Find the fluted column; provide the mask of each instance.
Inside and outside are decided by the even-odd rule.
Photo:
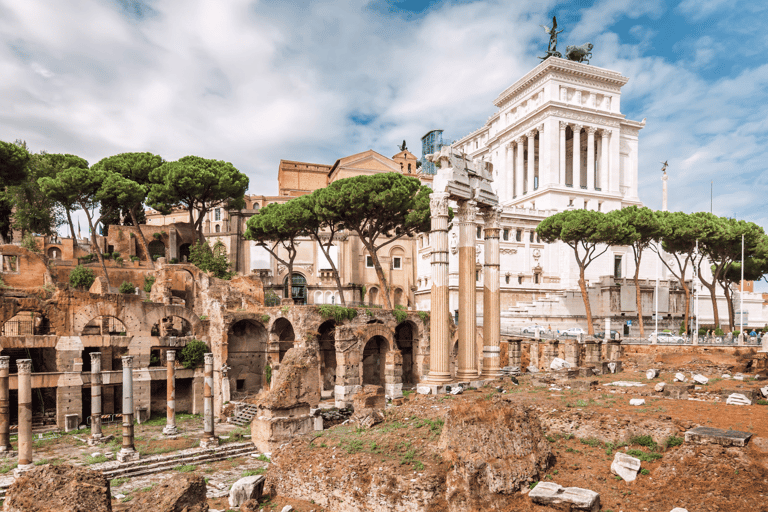
[[[611,131],[603,129],[601,132],[602,143],[601,141],[601,167],[600,171],[601,185],[601,189],[604,193],[609,191],[609,153],[610,137]]]
[[[102,437],[101,414],[102,416],[102,393],[101,352],[94,352],[90,354],[91,360],[91,435],[90,442],[95,443],[99,441]]]
[[[496,378],[501,375],[500,354],[500,291],[499,256],[500,208],[487,209],[482,213],[485,224],[484,233],[485,240],[484,253],[485,257],[484,266],[484,295],[483,318],[483,337],[484,343],[483,352],[482,377],[487,378]]]
[[[18,464],[19,470],[25,470],[33,468],[32,439],[32,398],[31,369],[32,363],[31,359],[21,359],[16,361],[18,369],[17,377],[18,381],[18,447],[19,451],[18,460]]]
[[[593,127],[586,127],[588,137],[587,142],[587,190],[595,190],[595,139],[594,135],[597,129]]]
[[[534,191],[535,163],[535,137],[536,131],[531,129],[526,135],[528,139],[527,142],[528,153],[527,170],[527,187],[526,189],[529,194]]]
[[[524,164],[524,146],[523,146],[525,138],[521,136],[515,139],[516,147],[516,164],[515,168],[516,178],[516,194],[519,199],[524,193],[524,177],[525,173]]]
[[[117,456],[118,461],[125,462],[138,459],[139,455],[134,446],[134,429],[133,420],[134,416],[133,397],[133,381],[132,370],[133,356],[122,356],[122,363],[123,372],[122,381],[123,398],[122,405],[122,446],[120,451]]]
[[[431,290],[430,339],[430,368],[427,380],[433,383],[442,383],[451,381],[450,362],[449,298],[448,285],[449,262],[448,257],[448,200],[449,194],[444,192],[435,192],[430,195],[431,227],[430,237],[432,245],[431,262],[432,285]]]
[[[9,389],[9,366],[10,356],[0,356],[0,453],[6,453],[11,451],[12,447],[10,441],[10,412]]]
[[[579,125],[572,125],[573,133],[573,179],[575,188],[581,188],[580,149],[580,132],[583,126]]]
[[[217,444],[214,431],[213,396],[213,353],[204,353],[204,387],[203,391],[204,429],[203,437],[200,444],[201,448],[206,448],[211,447]]]
[[[508,201],[514,198],[515,194],[514,191],[514,149],[511,142],[505,145],[505,159],[506,173],[504,182],[505,186],[504,200]]]
[[[559,185],[565,185],[566,181],[566,131],[567,123],[560,121],[559,124]]]
[[[459,323],[458,328],[459,338],[457,374],[456,378],[461,380],[477,378],[476,341],[476,254],[475,246],[476,234],[476,216],[477,212],[476,201],[460,201],[457,213],[459,232],[458,250],[459,254]]]
[[[169,350],[166,352],[167,368],[167,421],[162,433],[166,435],[175,435],[179,433],[176,425],[175,408],[175,358],[176,360],[175,350]]]

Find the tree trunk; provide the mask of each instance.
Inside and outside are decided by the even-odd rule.
[[[638,315],[638,322],[640,330],[640,337],[644,339],[644,324],[642,306],[642,301],[641,290],[639,284],[639,271],[642,252],[638,251],[637,257],[635,258],[635,262],[636,268],[634,276],[634,281],[636,289],[636,299]],[[611,333],[606,333],[606,338],[607,340]]]
[[[680,283],[683,288],[685,296],[685,306],[684,319],[686,331],[688,331],[690,318],[689,314],[690,308],[690,294],[691,296],[690,290],[686,283],[684,279],[679,279]]]
[[[716,296],[716,281],[711,285],[706,282],[700,278],[700,282],[708,289],[710,293],[713,310],[713,316],[715,324],[715,330],[720,326],[719,315]]]
[[[149,252],[147,243],[143,233],[137,221],[137,217],[135,213],[135,208],[129,208],[130,214],[135,227],[137,228],[138,234],[142,244],[142,246],[152,269],[155,268],[153,259]]]
[[[390,292],[386,277],[381,266],[374,248],[363,242],[366,248],[370,254],[373,261],[376,272],[380,285],[382,288],[382,294],[385,296],[387,309],[393,309],[390,297]],[[364,239],[361,235],[361,241]]]
[[[72,220],[70,210],[69,208],[65,208],[67,219],[70,229],[70,235],[73,239],[77,240],[77,236],[74,231],[73,221]]]
[[[313,233],[313,235],[319,244],[321,249],[327,260],[330,264],[332,268],[339,293],[342,306],[346,307],[346,303],[344,295],[343,289],[340,278],[339,273],[335,265],[330,256],[329,248],[325,246],[322,242],[320,238],[317,234]]]
[[[585,269],[583,265],[579,263],[580,270],[579,275],[579,285],[584,303],[585,309],[588,325],[587,324],[589,336],[594,336],[594,328],[592,320],[592,316],[589,299],[588,292],[586,287],[585,278]]]
[[[104,274],[106,280],[109,287],[111,286],[106,266],[101,252],[96,242],[96,234],[95,229],[93,225],[91,217],[85,205],[82,205],[83,209],[85,212],[88,222],[91,234],[91,242],[92,250],[96,249],[95,250],[98,259],[102,267]]]
[[[722,288],[723,288],[727,306],[728,312],[729,328],[731,332],[735,329],[735,315],[731,291],[729,286],[727,286],[724,282],[720,282]]]

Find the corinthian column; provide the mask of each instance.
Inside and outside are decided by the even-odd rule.
[[[514,149],[511,142],[504,146],[505,148],[505,163],[506,173],[504,179],[504,200],[508,201],[514,198],[515,195],[514,190]]]
[[[477,377],[476,340],[476,254],[475,246],[476,234],[476,216],[477,212],[476,201],[460,201],[457,213],[459,232],[459,241],[458,245],[459,257],[459,340],[457,374],[457,379],[463,380]]]
[[[588,137],[587,142],[587,190],[595,190],[595,139],[594,135],[597,129],[593,127],[588,127],[587,130]]]
[[[602,143],[601,141],[601,167],[600,171],[601,185],[601,190],[604,192],[609,192],[609,168],[608,161],[609,157],[610,131],[603,129],[601,132]]]
[[[169,350],[166,352],[167,366],[167,420],[166,425],[163,430],[163,434],[172,436],[178,434],[178,430],[176,425],[175,410],[175,350]]]
[[[525,139],[522,135],[515,140],[517,153],[516,158],[515,175],[516,173],[516,193],[517,197],[521,197],[524,193],[524,177],[525,173],[524,164],[524,148],[523,144]]]
[[[96,444],[101,440],[102,436],[101,420],[102,408],[102,384],[101,361],[101,352],[94,352],[90,354],[91,360],[91,437],[88,444]]]
[[[484,344],[483,353],[482,378],[496,378],[501,375],[500,366],[500,290],[499,257],[500,208],[484,209],[483,215],[485,226],[484,232],[485,236],[484,286],[483,331]]]
[[[566,131],[567,123],[560,121],[559,124],[559,185],[565,185],[566,161]]]
[[[534,185],[535,181],[535,137],[536,131],[531,129],[526,135],[528,139],[528,149],[527,174],[528,178],[527,183],[527,192],[532,194],[535,189]]]
[[[431,266],[432,280],[431,297],[430,332],[430,369],[427,380],[433,383],[442,383],[451,381],[449,354],[450,356],[449,307],[448,276],[449,269],[448,250],[448,200],[449,194],[444,192],[435,192],[430,195],[431,229],[430,237],[432,241]]]
[[[572,125],[573,133],[573,179],[575,188],[581,188],[581,172],[580,165],[581,161],[580,156],[580,132],[583,126],[579,125]]]
[[[21,359],[17,361],[18,373],[17,371],[18,385],[18,473],[23,472],[33,467],[32,441],[32,406],[31,359]]]

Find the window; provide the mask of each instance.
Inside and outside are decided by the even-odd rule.
[[[476,270],[476,280],[478,283],[480,279],[479,270]]]
[[[535,284],[539,284],[540,282],[540,275],[539,273],[535,273],[534,276],[534,282]]]
[[[505,275],[505,280],[506,284],[509,284],[510,282],[510,277],[508,274],[506,277]]]
[[[408,173],[411,173],[412,169],[412,165],[410,162],[408,165]]]
[[[218,233],[220,232],[220,226],[221,225],[217,224],[215,226],[215,232]]]
[[[519,228],[517,231],[516,229],[516,241],[519,242],[521,241],[522,237],[522,232]]]
[[[508,241],[509,239],[509,229],[504,229],[503,232],[503,239],[504,241]]]
[[[394,257],[393,260],[392,268],[395,269],[401,269],[401,257]]]
[[[367,254],[366,259],[366,268],[374,268],[373,260],[371,256]]]
[[[216,221],[220,221],[221,219],[221,208],[216,208],[214,211],[214,220]]]
[[[482,237],[482,228],[479,226],[478,225],[476,232],[476,237],[477,239],[481,239]]]
[[[597,209],[597,211],[601,211],[602,202],[598,202]]]
[[[614,261],[614,278],[617,279],[621,279],[622,275],[622,256],[618,255],[620,256],[615,256]]]
[[[522,284],[523,280],[523,276],[518,276],[518,284]]]
[[[534,241],[535,232],[533,231],[531,231],[530,234],[530,242],[533,243]]]

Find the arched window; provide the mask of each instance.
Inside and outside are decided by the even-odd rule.
[[[307,303],[306,293],[307,291],[307,285],[306,278],[301,274],[295,272],[292,276],[290,287],[291,293],[290,297],[294,300],[294,304],[303,305]],[[284,284],[284,296],[288,298],[288,276],[285,277]]]
[[[221,225],[217,224],[215,226],[215,232],[218,233],[220,232],[220,226]]]

